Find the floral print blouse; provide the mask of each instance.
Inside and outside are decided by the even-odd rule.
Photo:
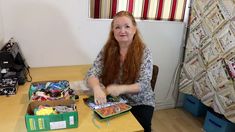
[[[132,106],[142,105],[146,105],[155,107],[155,95],[153,91],[152,92],[151,83],[152,73],[153,67],[152,54],[149,48],[145,47],[144,51],[143,58],[142,62],[139,76],[136,81],[137,84],[138,82],[140,89],[141,90],[137,93],[126,94],[120,95],[123,97],[128,100],[128,104]],[[92,66],[88,71],[86,77],[86,79],[92,76],[94,76],[98,78],[101,81],[100,77],[102,73],[103,65],[103,51],[102,49],[96,58]]]

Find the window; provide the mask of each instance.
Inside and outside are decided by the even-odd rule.
[[[90,0],[90,17],[95,19],[104,18],[108,19],[113,17],[118,11],[125,10],[131,12],[134,16],[134,17],[138,19],[149,20],[160,20],[179,21],[183,21],[185,12],[186,2],[188,0]]]

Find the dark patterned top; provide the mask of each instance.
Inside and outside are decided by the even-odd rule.
[[[151,83],[152,73],[153,67],[152,54],[150,50],[151,49],[145,48],[144,51],[143,57],[143,61],[141,65],[141,68],[139,76],[137,79],[136,83],[138,83],[140,87],[140,91],[137,93],[135,93],[120,95],[126,98],[131,106],[142,105],[147,105],[155,107],[155,95],[153,91],[152,92]],[[94,76],[101,80],[100,77],[102,73],[103,65],[103,50],[101,50],[94,62],[92,66],[88,71],[86,77],[86,79],[92,76]]]

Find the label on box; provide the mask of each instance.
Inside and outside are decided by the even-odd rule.
[[[44,119],[42,118],[38,118],[38,123],[39,129],[45,129]]]
[[[50,122],[50,129],[59,129],[66,128],[66,121],[60,121],[56,122]]]
[[[69,119],[69,120],[70,123],[68,124],[73,125],[74,125],[74,116],[70,116]]]
[[[29,121],[30,130],[36,130],[36,126],[35,121],[33,118],[30,118]]]

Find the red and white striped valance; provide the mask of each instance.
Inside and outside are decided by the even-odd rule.
[[[155,20],[160,20],[179,21],[183,21],[186,4],[186,0],[90,0],[90,17],[93,18],[112,18],[118,11],[125,10],[130,12],[136,17],[134,18],[148,20],[146,19]]]

